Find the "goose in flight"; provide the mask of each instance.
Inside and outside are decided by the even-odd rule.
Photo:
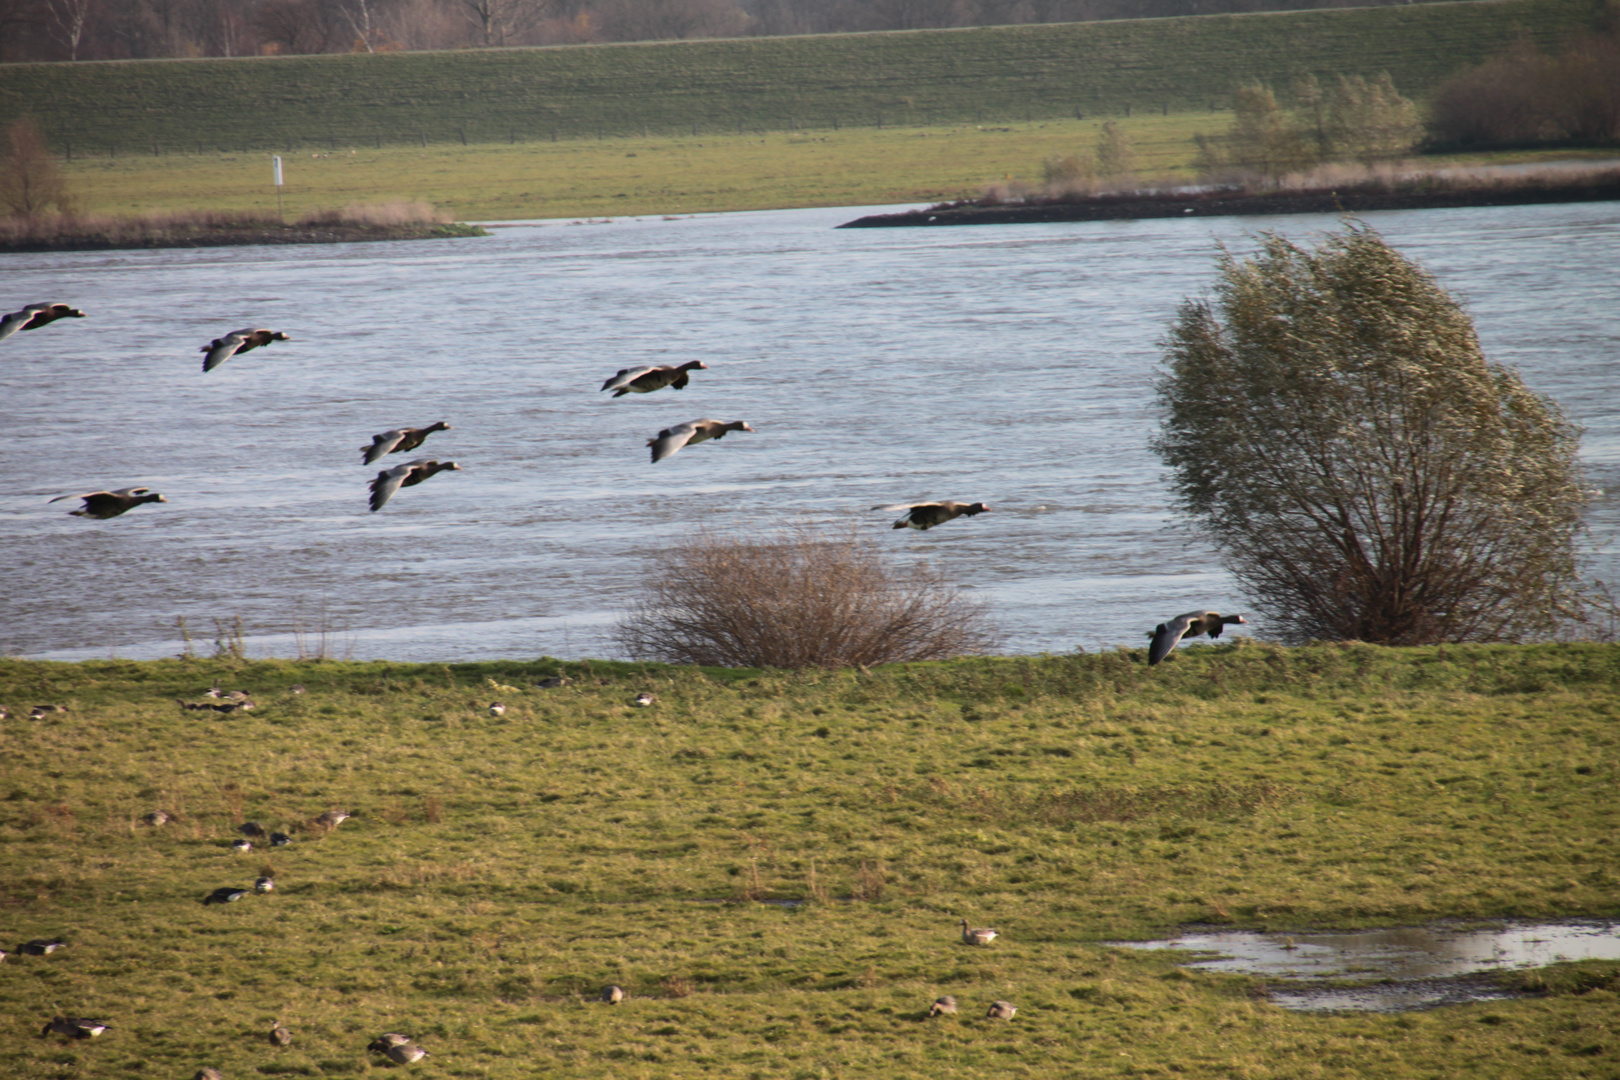
[[[1246,620],[1240,615],[1223,616],[1213,611],[1198,611],[1184,614],[1166,623],[1161,623],[1150,634],[1149,665],[1156,665],[1164,659],[1184,636],[1205,633],[1211,638],[1219,637],[1225,625],[1246,624]]]
[[[677,366],[648,366],[622,369],[614,376],[604,382],[602,391],[614,390],[613,398],[617,398],[629,393],[649,393],[667,386],[677,390],[684,389],[689,383],[688,372],[692,370],[706,370],[708,366],[700,361],[693,360]]]
[[[371,445],[359,448],[363,455],[363,464],[371,464],[387,454],[413,450],[421,446],[427,436],[437,431],[450,430],[452,426],[442,420],[424,427],[416,428],[409,427],[391,430],[375,435]]]
[[[651,448],[651,461],[655,463],[674,454],[683,447],[712,439],[722,439],[728,431],[755,431],[745,422],[740,420],[726,423],[711,419],[701,419],[676,425],[660,431],[656,438],[648,440],[647,446]]]
[[[235,355],[278,341],[291,340],[284,332],[247,328],[232,332],[201,347],[200,351],[206,354],[203,367],[205,373],[214,369]]]
[[[873,507],[872,510],[895,511],[908,511],[905,515],[893,524],[894,529],[910,528],[924,531],[936,525],[942,524],[961,516],[973,516],[991,510],[983,502],[967,503],[943,501],[906,504],[897,504]]]
[[[453,461],[442,462],[431,459],[417,459],[410,462],[379,472],[376,478],[369,485],[371,491],[370,508],[372,512],[379,511],[401,487],[415,486],[442,471],[450,470],[461,471],[462,467]]]
[[[163,496],[145,487],[132,487],[121,489],[59,496],[48,501],[53,502],[76,498],[84,500],[84,507],[69,512],[75,516],[88,516],[103,520],[118,516],[138,505],[150,502],[168,502]]]
[[[19,331],[37,329],[61,318],[85,318],[85,313],[64,303],[41,302],[27,305],[18,311],[9,313],[0,318],[0,341]]]

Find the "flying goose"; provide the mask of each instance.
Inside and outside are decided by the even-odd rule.
[[[41,1033],[42,1037],[54,1033],[80,1039],[94,1038],[112,1026],[105,1021],[83,1018],[68,1018],[57,1016],[46,1024]]]
[[[617,398],[629,393],[647,393],[661,389],[667,386],[677,390],[684,389],[689,383],[688,371],[705,370],[708,366],[700,361],[693,360],[677,366],[648,366],[622,369],[614,376],[604,382],[602,391],[614,390],[613,398]]]
[[[18,311],[7,314],[0,318],[0,341],[21,330],[30,330],[37,329],[59,319],[67,317],[79,318],[85,317],[85,313],[64,303],[41,302],[27,305]]]
[[[740,420],[726,423],[711,419],[700,419],[661,430],[656,438],[648,440],[647,446],[651,448],[651,459],[654,464],[674,454],[684,446],[703,442],[712,439],[722,439],[728,431],[755,431],[745,422]]]
[[[442,471],[462,471],[462,467],[453,461],[440,462],[434,459],[417,459],[381,472],[369,485],[371,491],[370,508],[372,512],[379,511],[401,487],[415,486]]]
[[[945,995],[940,997],[930,1006],[928,1013],[930,1018],[948,1014],[956,1014],[958,1010],[957,1002],[953,995]]]
[[[203,367],[205,373],[219,366],[232,357],[258,347],[265,346],[274,341],[291,340],[285,333],[266,329],[248,328],[232,332],[205,345],[198,350],[206,354]]]
[[[967,503],[943,501],[906,504],[897,504],[873,507],[872,510],[897,511],[907,511],[906,515],[893,524],[894,529],[910,528],[924,531],[936,525],[942,524],[960,516],[973,516],[991,510],[983,502]]]
[[[74,516],[88,516],[103,520],[118,516],[138,505],[150,502],[167,502],[166,498],[146,487],[132,487],[109,491],[105,490],[79,494],[58,496],[48,501],[53,502],[76,498],[84,500],[84,507],[69,512]]]
[[[1225,624],[1246,624],[1246,620],[1240,615],[1222,616],[1214,611],[1200,611],[1184,614],[1167,623],[1161,623],[1148,635],[1151,639],[1148,662],[1150,666],[1160,663],[1184,636],[1205,633],[1211,638],[1219,637]]]
[[[966,919],[961,920],[963,942],[970,945],[987,945],[1000,935],[997,930],[986,928],[970,928]]]
[[[204,905],[232,903],[238,901],[248,894],[248,890],[230,887],[221,887],[208,894],[203,900]]]
[[[417,428],[409,427],[391,430],[375,435],[371,445],[359,448],[363,455],[363,464],[370,465],[387,454],[413,450],[421,446],[427,436],[437,431],[450,430],[452,426],[442,420],[425,427]]]
[[[1015,1015],[1018,1009],[1009,1002],[1002,1000],[997,1000],[991,1004],[987,1013],[987,1018],[997,1018],[1011,1020]]]
[[[617,985],[610,985],[604,988],[600,996],[600,1000],[605,1003],[616,1005],[620,1003],[626,996],[622,988]]]

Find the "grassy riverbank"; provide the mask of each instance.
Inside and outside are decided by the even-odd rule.
[[[1165,958],[1112,950],[1100,941],[1153,936],[1191,920],[1280,929],[1516,916],[1618,915],[1620,648],[1596,645],[1388,650],[1353,645],[1287,649],[1247,645],[1193,650],[1154,670],[1129,654],[968,661],[856,672],[789,674],[550,662],[461,665],[190,661],[59,664],[0,660],[6,774],[0,828],[7,943],[59,934],[67,949],[7,960],[0,1047],[12,1076],[248,1074],[351,1075],[369,1070],[364,1044],[383,1030],[410,1031],[435,1053],[419,1070],[484,1077],[1027,1075],[1598,1077],[1620,1068],[1620,1000],[1611,989],[1403,1016],[1309,1017],[1271,1007],[1254,980],[1179,972]],[[89,1044],[37,1038],[53,1012],[105,1016],[117,1027]],[[238,855],[228,847],[243,819],[294,830],[293,846]],[[256,709],[224,715],[178,708],[212,683],[252,693]],[[276,892],[215,908],[198,903],[214,887],[246,884],[273,867]],[[1004,933],[987,949],[959,944],[959,917]],[[928,1023],[920,1013],[941,992],[963,999],[961,1017]],[[633,995],[616,1009],[584,1000],[609,982]],[[331,833],[307,823],[332,806],[356,815]],[[273,1049],[263,1036],[278,1019],[296,1033],[292,1048]],[[995,997],[1020,1005],[1011,1024],[982,1019]],[[155,829],[140,818],[161,807],[177,820]],[[575,683],[544,691],[534,683],[561,671]],[[41,703],[69,710],[28,720]]]

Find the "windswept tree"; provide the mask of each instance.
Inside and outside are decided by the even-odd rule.
[[[1354,639],[1383,644],[1519,640],[1552,632],[1581,605],[1574,550],[1585,500],[1576,456],[1578,433],[1554,403],[1531,392],[1514,372],[1485,360],[1469,316],[1443,288],[1366,226],[1351,224],[1312,251],[1270,234],[1258,255],[1244,260],[1222,252],[1213,300],[1185,302],[1165,344],[1168,368],[1157,388],[1166,417],[1153,447],[1170,468],[1180,504],[1220,549],[1227,566],[1287,640]]]
[[[1410,152],[1424,136],[1424,129],[1415,104],[1398,93],[1387,71],[1370,80],[1357,76],[1341,76],[1328,104],[1328,125],[1330,153],[1334,158],[1354,160],[1366,165],[1401,158]]]

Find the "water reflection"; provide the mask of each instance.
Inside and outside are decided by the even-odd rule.
[[[1249,931],[1191,931],[1166,941],[1109,943],[1124,948],[1179,950],[1201,955],[1186,966],[1289,980],[1288,984],[1272,987],[1272,999],[1290,1008],[1391,1011],[1509,995],[1489,980],[1465,978],[1487,972],[1538,967],[1578,960],[1620,960],[1620,923],[1579,919],[1569,922],[1496,924],[1488,926],[1448,924],[1353,932],[1284,934]],[[1372,981],[1389,980],[1389,984],[1347,990],[1309,984],[1349,979]]]

